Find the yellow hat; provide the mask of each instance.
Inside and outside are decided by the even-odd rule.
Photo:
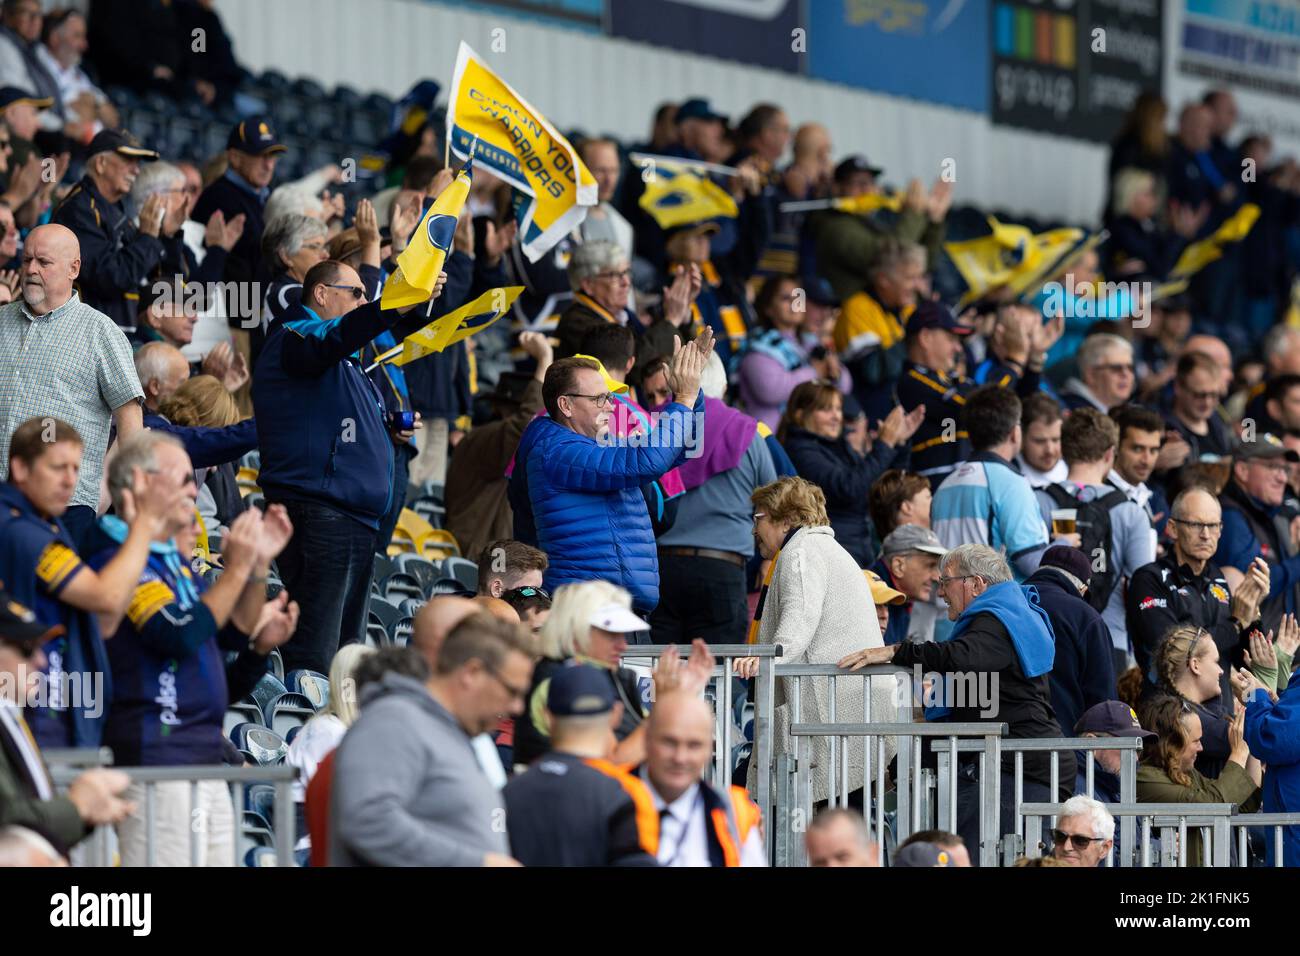
[[[583,354],[575,354],[573,358],[585,359],[595,363],[605,380],[606,388],[612,393],[624,393],[629,391],[629,386],[625,383],[619,382],[610,377],[602,363],[597,359],[592,356]]]
[[[906,595],[888,585],[881,577],[871,570],[864,570],[864,574],[870,587],[874,603],[877,605],[900,604],[906,603],[907,599]]]

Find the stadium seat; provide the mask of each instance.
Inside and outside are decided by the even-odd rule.
[[[391,113],[394,104],[392,99],[387,95],[381,92],[372,92],[365,97],[361,104],[362,107],[371,111],[378,112]]]
[[[269,672],[263,674],[248,696],[240,703],[250,703],[259,708],[262,715],[261,723],[265,726],[270,726],[266,719],[267,705],[289,690],[280,678]]]
[[[274,817],[274,802],[275,792],[273,784],[249,784],[244,791],[244,810],[258,813],[273,829]]]
[[[251,702],[241,701],[232,704],[227,708],[223,720],[222,733],[228,735],[240,724],[249,722],[259,724],[263,722],[262,710]]]
[[[465,558],[457,556],[453,556],[445,559],[443,563],[443,570],[445,575],[453,577],[465,587],[471,591],[477,592],[478,586],[478,568],[476,563]]]
[[[303,694],[290,692],[282,695],[271,703],[267,715],[267,725],[282,738],[286,738],[289,731],[292,727],[305,725],[317,712],[312,700]],[[287,753],[287,739],[285,745]]]
[[[415,513],[423,518],[435,529],[441,529],[445,523],[446,511],[444,506],[439,502],[428,496],[422,496],[415,499],[410,506]]]
[[[329,704],[330,687],[328,679],[320,673],[306,669],[296,669],[288,674],[285,683],[290,692],[299,694],[309,699],[317,712],[323,710]]]
[[[384,581],[382,586],[385,597],[391,601],[395,600],[399,601],[404,598],[419,599],[424,597],[425,589],[418,577],[403,571],[396,571],[389,575]]]
[[[242,493],[245,491],[261,491],[258,485],[259,469],[254,467],[246,466],[241,466],[237,474],[237,483]]]
[[[408,553],[397,556],[396,563],[397,569],[417,579],[424,594],[427,594],[434,581],[443,574],[440,565],[420,555]]]
[[[433,560],[454,556],[460,556],[461,552],[459,545],[454,536],[446,529],[431,528],[430,533],[423,540],[419,549],[420,553]]]
[[[378,649],[388,646],[388,632],[381,624],[377,623],[372,614],[367,623],[365,639],[364,644]]]
[[[283,92],[289,88],[290,82],[284,74],[275,70],[266,70],[254,77],[252,81],[254,88],[264,92],[277,93]]]
[[[430,597],[446,595],[473,597],[475,592],[453,577],[443,577],[435,581],[430,591]]]
[[[295,726],[290,728],[285,740],[288,745],[292,746],[294,740],[299,733],[303,730],[303,726]]]
[[[374,558],[372,582],[380,582],[394,571],[399,570],[396,561],[386,556],[376,554]]]
[[[413,618],[418,612],[427,602],[425,600],[405,599],[399,605],[399,611],[402,617],[409,617]]]
[[[244,856],[244,866],[249,867],[274,867],[278,865],[276,851],[271,846],[252,846]]]
[[[260,470],[260,451],[253,450],[246,453],[240,460],[240,469],[249,468],[255,470]]]
[[[401,615],[396,604],[381,597],[372,597],[368,606],[370,619],[376,622],[386,635],[390,632],[393,625]]]
[[[363,102],[361,94],[355,88],[340,83],[329,95],[329,99],[335,106],[341,110],[351,111],[361,107]]]
[[[413,627],[413,618],[404,616],[400,618],[396,621],[390,634],[390,641],[393,646],[400,647],[404,647],[408,645]]]
[[[267,727],[251,723],[244,723],[236,726],[229,734],[234,745],[256,765],[268,766],[282,764],[288,748],[283,738],[273,730]]]
[[[283,657],[278,648],[274,648],[269,656],[270,666],[270,671],[275,677],[283,682],[285,673],[283,661]]]

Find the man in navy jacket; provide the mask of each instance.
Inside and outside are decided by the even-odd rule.
[[[366,301],[366,291],[354,268],[328,259],[314,266],[304,278],[301,300],[272,324],[255,369],[252,391],[261,457],[259,482],[268,503],[283,503],[297,532],[277,562],[284,585],[300,603],[301,617],[295,638],[282,649],[286,670],[304,668],[326,673],[337,647],[363,639],[377,528],[391,505],[394,454],[382,396],[355,354],[386,329],[399,341],[425,324],[424,311],[413,306],[394,311]],[[445,277],[443,273],[432,295],[440,294]]]

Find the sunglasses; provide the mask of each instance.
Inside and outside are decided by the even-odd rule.
[[[325,284],[329,288],[337,289],[351,293],[354,301],[360,301],[365,295],[365,290],[361,287],[337,284]]]
[[[551,597],[547,591],[541,588],[529,586],[524,586],[505,592],[509,595],[513,595],[525,598],[540,597],[549,600]]]
[[[1094,842],[1106,842],[1101,838],[1090,837],[1078,834],[1068,834],[1058,829],[1052,829],[1051,836],[1054,844],[1058,846],[1065,846],[1068,842],[1075,850],[1084,851]]]

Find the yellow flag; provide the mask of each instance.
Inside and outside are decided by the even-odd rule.
[[[1249,232],[1259,217],[1260,209],[1256,204],[1246,203],[1229,218],[1211,235],[1186,247],[1169,275],[1170,279],[1188,278],[1222,256],[1222,245],[1241,241]]]
[[[397,258],[397,269],[384,285],[381,297],[381,308],[393,309],[428,301],[451,247],[458,220],[468,196],[472,178],[472,163],[467,161],[453,182],[441,193],[420,222],[408,246]]]
[[[443,349],[475,334],[490,326],[509,310],[524,287],[511,286],[489,290],[471,302],[444,316],[406,337],[401,345],[379,356],[377,361],[401,366]]]
[[[967,284],[967,289],[959,303],[958,309],[996,289],[1007,287],[1018,296],[1047,279],[1064,256],[1085,237],[1084,230],[1065,228],[1035,234],[1026,226],[1003,223],[989,216],[990,234],[974,239],[944,244],[945,250]]]
[[[447,135],[450,151],[462,159],[473,155],[484,168],[531,198],[519,227],[521,247],[531,261],[536,261],[583,221],[588,207],[598,204],[598,185],[569,142],[539,112],[483,62],[465,42],[460,44],[447,113]]]
[[[903,203],[903,197],[896,194],[882,194],[868,193],[857,196],[836,198],[831,201],[831,206],[836,209],[858,215],[866,215],[881,209],[887,209],[895,212],[901,210]]]
[[[645,183],[645,190],[638,204],[651,215],[662,229],[722,217],[735,218],[739,213],[733,197],[707,177],[685,166],[672,166],[658,160]]]

